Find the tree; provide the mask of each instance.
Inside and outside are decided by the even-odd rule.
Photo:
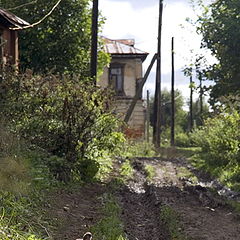
[[[204,6],[202,15],[198,17],[197,28],[198,33],[202,34],[202,46],[210,49],[214,56],[218,59],[218,63],[208,67],[205,72],[207,78],[214,81],[215,83],[211,90],[211,103],[213,104],[222,96],[232,94],[238,94],[240,87],[240,46],[239,42],[240,38],[240,0],[218,0],[206,7]]]
[[[184,102],[183,97],[180,91],[176,89],[175,94],[175,110],[176,108],[175,119],[176,129],[186,130],[187,128],[187,113],[183,110]],[[171,127],[171,92],[166,89],[165,88],[162,92],[161,96],[162,108],[161,122],[162,130],[164,130]],[[150,118],[151,120],[151,124],[152,126],[153,116],[153,99],[151,99],[151,104],[150,102],[151,108]]]
[[[38,73],[44,73],[50,71],[53,73],[77,73],[87,77],[89,74],[91,34],[91,12],[89,6],[89,0],[63,0],[50,16],[45,19],[42,23],[32,28],[20,32],[20,56],[21,68],[25,69],[29,68]],[[0,0],[1,6],[7,9],[9,9],[18,16],[31,23],[36,22],[49,12],[56,2],[51,1],[51,6],[48,0],[39,0],[32,4],[27,5],[21,8],[12,8],[21,5],[27,1],[25,0]],[[106,59],[102,56],[100,56],[101,61]]]

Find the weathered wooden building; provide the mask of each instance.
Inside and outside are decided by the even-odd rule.
[[[115,91],[116,95],[116,113],[123,119],[134,96],[135,96],[139,81],[143,80],[142,79],[142,64],[147,57],[148,53],[142,51],[134,47],[135,43],[133,39],[124,39],[112,40],[107,38],[103,38],[105,51],[111,55],[111,63],[109,67],[105,68],[104,72],[99,81],[100,86],[107,88],[110,87]],[[126,133],[131,137],[137,138],[143,136],[145,128],[145,109],[143,105],[142,97],[140,97],[135,107],[126,129]]]
[[[0,56],[1,68],[5,65],[18,65],[19,58],[18,45],[18,30],[13,30],[16,28],[20,29],[24,27],[29,25],[30,24],[15,15],[4,9],[0,8]]]

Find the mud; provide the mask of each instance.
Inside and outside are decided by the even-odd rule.
[[[240,239],[240,216],[232,210],[226,203],[226,198],[217,194],[218,189],[214,190],[214,184],[208,187],[213,180],[208,176],[204,177],[201,173],[196,174],[197,170],[193,169],[184,159],[133,159],[133,166],[135,166],[136,176],[140,177],[140,182],[143,183],[142,187],[143,191],[139,193],[139,186],[134,191],[133,184],[130,182],[127,189],[122,192],[120,201],[125,211],[123,218],[126,226],[126,231],[130,240],[145,239],[150,238],[156,240],[166,239],[165,240],[171,239],[167,229],[161,221],[160,216],[162,206],[170,206],[178,214],[183,233],[186,239],[199,240],[235,240]],[[145,176],[143,170],[146,164],[154,166],[156,174],[151,184],[148,184],[143,180]],[[194,172],[194,182],[189,179],[189,171]],[[183,176],[183,172],[187,173],[187,176]],[[217,186],[219,189],[223,186]],[[200,176],[198,179],[196,175]]]
[[[53,194],[49,197],[48,202],[51,203],[49,212],[49,216],[53,219],[56,224],[56,228],[52,235],[52,239],[61,240],[74,240],[78,238],[82,237],[85,232],[89,231],[90,227],[97,223],[102,217],[101,211],[103,204],[101,200],[102,195],[106,190],[105,186],[101,184],[88,184],[88,185],[69,191],[65,191],[57,192]]]
[[[185,240],[240,240],[240,215],[232,210],[226,203],[227,198],[238,200],[238,193],[233,193],[227,189],[225,194],[218,194],[226,188],[208,175],[195,169],[183,158],[171,158],[167,159],[159,158],[136,158],[130,160],[134,169],[134,177],[125,184],[120,190],[115,192],[118,201],[122,209],[121,218],[124,226],[124,230],[129,240],[169,240],[173,239],[166,224],[162,221],[161,214],[161,209],[165,206],[171,207],[178,215],[181,228]],[[76,190],[59,192],[54,194],[50,200],[51,204],[49,212],[51,218],[56,220],[58,226],[53,235],[53,239],[62,240],[74,240],[79,237],[102,218],[101,211],[103,204],[101,199],[103,194],[110,190],[103,184],[90,184]],[[155,176],[149,181],[146,177],[145,165],[151,165],[155,170]]]

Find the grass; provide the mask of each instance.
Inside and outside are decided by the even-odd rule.
[[[167,205],[166,205],[161,208],[161,218],[164,223],[166,226],[170,234],[171,240],[187,240],[187,237],[183,234],[181,225],[179,220],[179,216],[178,215],[174,209]]]
[[[124,233],[123,224],[120,219],[121,209],[113,195],[109,193],[107,193],[103,195],[103,199],[104,205],[102,212],[103,217],[96,225],[91,228],[92,233],[93,231],[94,239],[99,240],[127,240],[127,239]]]
[[[27,150],[23,143],[18,138],[6,131],[6,128],[0,127],[0,131],[2,135],[0,135],[0,198],[0,240],[38,240],[49,239],[48,230],[51,224],[46,220],[43,208],[45,201],[44,197],[47,190],[54,186],[54,182],[46,168],[42,163],[43,158],[47,157],[46,155],[37,151],[33,151]]]
[[[186,178],[192,182],[193,184],[197,184],[199,182],[197,177],[191,172],[186,168],[184,167],[179,167],[177,173],[177,177],[180,178]]]
[[[144,168],[146,173],[147,177],[146,177],[148,182],[152,182],[154,177],[155,177],[156,173],[156,172],[153,166],[148,164],[146,164]]]
[[[132,178],[134,173],[133,167],[132,166],[129,160],[127,160],[124,162],[123,163],[120,168],[120,174],[123,179],[123,180],[127,180]]]
[[[127,141],[123,147],[122,153],[122,157],[130,158],[139,157],[153,157],[157,155],[154,148],[153,144],[145,142]]]

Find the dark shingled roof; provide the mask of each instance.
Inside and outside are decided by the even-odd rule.
[[[12,13],[2,8],[0,8],[0,23],[1,23],[6,26],[12,28],[10,27],[22,28],[22,27],[30,25],[29,23],[23,20]]]

